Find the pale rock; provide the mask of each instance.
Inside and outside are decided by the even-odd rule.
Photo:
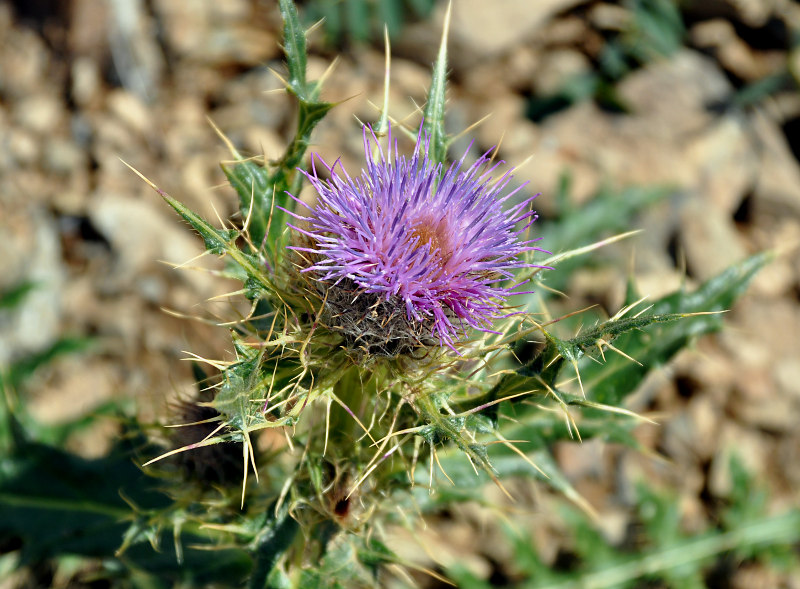
[[[543,55],[542,52],[538,51],[534,48],[527,45],[523,45],[508,54],[505,64],[501,71],[501,75],[502,79],[507,86],[516,90],[528,92],[531,88],[534,81],[536,72],[540,65],[540,61]]]
[[[29,100],[41,88],[42,80],[47,78],[47,71],[50,59],[49,54],[41,38],[32,30],[22,27],[15,27],[1,36],[3,49],[0,53],[0,91],[4,96],[4,100]]]
[[[514,94],[509,83],[504,77],[503,70],[498,66],[497,61],[477,63],[463,74],[461,85],[449,89],[458,97],[452,106],[459,108],[474,101],[480,105],[478,117],[494,109],[485,107],[486,103],[491,104],[496,97]]]
[[[104,2],[98,2],[94,0],[71,0],[70,7],[69,48],[78,57],[75,62],[100,58],[108,53],[109,29],[112,3]]]
[[[43,163],[45,169],[56,174],[66,175],[70,175],[78,169],[86,166],[85,152],[78,147],[75,143],[62,137],[52,137],[45,145]]]
[[[768,99],[763,101],[760,106],[762,106],[765,113],[771,120],[781,125],[796,118],[800,117],[800,93],[790,90],[774,92]],[[797,64],[789,67],[795,67],[800,68],[800,59]],[[797,50],[798,56],[800,56],[800,50]]]
[[[694,536],[706,532],[709,528],[708,513],[708,509],[700,495],[702,491],[701,488],[697,488],[691,493],[683,493],[679,499],[679,510],[681,518],[681,528],[683,532]]]
[[[663,424],[662,433],[662,446],[668,457],[677,464],[695,464],[712,453],[714,449],[706,449],[698,448],[696,442],[694,424],[690,415],[684,412],[675,415]]]
[[[624,509],[604,506],[602,510],[598,515],[599,519],[598,523],[603,536],[608,543],[612,545],[619,545],[623,543],[625,539],[630,521],[630,514],[628,510]]]
[[[27,407],[33,417],[42,424],[52,425],[71,422],[89,413],[100,404],[112,398],[115,392],[120,390],[120,377],[110,363],[98,359],[72,358],[68,360],[62,360],[61,366],[55,368],[57,378],[50,379],[49,385],[37,387]]]
[[[579,444],[570,441],[557,443],[554,447],[554,455],[563,474],[574,483],[590,478],[600,480],[607,470],[604,458],[607,448],[598,437]]]
[[[253,126],[245,131],[244,138],[243,147],[248,153],[265,156],[267,161],[280,159],[286,148],[286,142],[273,130],[267,127]]]
[[[753,49],[739,37],[732,23],[724,18],[698,23],[690,30],[690,35],[695,45],[706,50],[713,51],[714,55],[725,68],[744,80],[753,82],[774,74],[785,68],[786,62],[785,53],[781,51],[757,51]]]
[[[118,0],[111,3],[107,19],[108,37],[115,72],[126,90],[145,102],[150,103],[156,102],[162,86],[161,82],[166,60],[158,40],[157,24],[151,16],[147,6],[139,0]]]
[[[115,89],[107,94],[107,106],[110,112],[129,129],[134,131],[140,135],[145,136],[151,132],[153,127],[153,116],[150,110],[140,98],[131,92],[123,89]]]
[[[64,119],[64,113],[62,105],[57,95],[43,94],[35,94],[19,102],[15,106],[13,115],[15,121],[23,127],[38,134],[45,135],[51,134]]]
[[[87,57],[79,57],[72,63],[71,70],[71,75],[72,85],[70,90],[72,98],[76,104],[82,107],[88,107],[101,101],[102,77],[96,61]]]
[[[228,213],[238,209],[238,200],[233,189],[227,190],[227,180],[223,176],[219,166],[219,158],[209,154],[196,153],[183,160],[180,169],[180,180],[179,185],[181,194],[185,195],[186,205],[206,219],[216,219],[218,214],[224,216]]]
[[[119,440],[121,424],[118,419],[109,417],[95,417],[88,426],[69,436],[65,445],[67,450],[89,460],[106,458],[111,450],[115,441]],[[69,584],[70,574],[62,580],[53,582]]]
[[[61,258],[61,249],[57,229],[53,220],[40,209],[27,208],[21,211],[1,211],[0,218],[0,258],[3,270],[0,274],[0,292],[26,281],[32,282],[35,286],[12,312],[4,315],[4,319],[0,326],[0,366],[7,365],[11,360],[29,353],[41,351],[53,343],[59,334],[62,315],[61,292],[65,279]]]
[[[397,90],[407,98],[409,96],[419,96],[424,97],[427,93],[430,83],[430,68],[421,65],[411,60],[406,59],[392,58],[390,66],[391,79],[389,87]],[[384,79],[375,80],[382,93],[383,90]],[[339,77],[338,67],[335,71],[334,79]],[[385,69],[381,68],[374,70],[383,73]],[[382,100],[376,104],[382,104]]]
[[[718,336],[727,351],[734,359],[739,369],[750,369],[772,374],[774,368],[786,359],[797,358],[796,350],[800,350],[800,308],[790,299],[784,297],[780,298],[761,299],[753,296],[745,296],[736,303],[735,314],[738,330],[725,330]],[[767,398],[775,394],[774,387],[767,387],[762,393],[755,389],[751,393]],[[739,378],[739,386],[745,386],[743,379]]]
[[[759,166],[759,173],[754,192],[756,209],[775,217],[792,216],[800,219],[800,167],[779,127],[757,108],[751,116],[752,127],[758,142],[760,158],[758,162]]]
[[[567,82],[574,78],[591,72],[592,66],[587,57],[582,53],[573,49],[554,49],[544,54],[541,58],[532,80],[532,86],[535,92],[541,95],[554,94],[562,90]]]
[[[474,106],[482,111],[482,117],[487,117],[485,121],[476,128],[473,133],[485,148],[502,144],[504,153],[517,153],[505,143],[505,134],[515,128],[523,117],[525,102],[521,96],[510,92],[506,92],[501,94],[497,94],[493,100],[488,100]],[[531,129],[533,125],[527,125],[525,129]]]
[[[557,14],[583,3],[584,0],[540,0],[533,2],[526,0],[507,0],[499,4],[489,3],[482,0],[456,0],[453,5],[450,35],[452,60],[458,69],[479,60],[485,60],[510,51],[514,48],[530,40],[534,40],[547,23]],[[440,4],[436,16],[436,23],[443,23],[445,4]]]
[[[776,459],[778,463],[784,466],[782,474],[785,479],[788,483],[790,489],[796,489],[800,488],[800,435],[796,430],[778,441],[778,447],[776,455]],[[796,497],[791,497],[793,505],[796,501]]]
[[[758,173],[758,157],[747,130],[745,121],[740,116],[730,115],[721,118],[708,126],[694,141],[689,141],[686,147],[685,156],[689,164],[696,166],[696,192],[703,194],[716,209],[732,217],[740,204],[743,197],[753,185]]]
[[[697,194],[685,203],[681,211],[681,228],[682,244],[686,253],[688,266],[693,275],[700,280],[706,280],[745,258],[747,253],[733,223],[728,216]]]
[[[654,128],[647,134],[683,142],[694,134],[701,132],[715,116],[708,111],[708,105],[723,101],[731,95],[732,87],[714,61],[696,52],[681,50],[670,59],[656,61],[624,78],[618,85],[618,92],[623,102],[630,106],[636,118],[645,119]]]
[[[201,243],[195,237],[180,229],[176,222],[167,219],[165,205],[159,201],[142,200],[110,194],[103,194],[96,198],[90,208],[90,217],[93,223],[109,242],[119,257],[119,262],[114,272],[119,276],[126,276],[128,281],[135,283],[138,275],[145,272],[160,260],[175,264],[182,264],[197,257],[203,250]],[[184,273],[188,278],[196,273],[188,273]]]
[[[456,543],[466,538],[474,546],[473,537],[474,531],[466,525],[453,525],[447,526],[447,536],[440,529],[444,527],[438,521],[436,525],[417,526],[412,530],[406,527],[392,526],[387,529],[386,542],[392,551],[399,556],[402,561],[416,563],[425,566],[436,565],[448,567],[458,564],[465,567],[471,572],[480,578],[487,578],[490,572],[489,564],[480,556],[471,552],[467,552]]]
[[[39,142],[30,131],[20,128],[13,128],[9,130],[4,143],[7,148],[7,153],[10,157],[11,161],[7,167],[11,168],[18,166],[16,165],[29,166],[35,165],[39,159],[41,154]]]
[[[753,279],[749,290],[755,295],[766,299],[771,298],[776,298],[790,294],[794,286],[796,279],[794,275],[790,260],[784,257],[780,257],[775,259],[760,270]],[[795,242],[800,244],[800,238]],[[779,240],[776,245],[781,243]]]
[[[800,586],[800,581],[791,578],[792,573],[780,569],[754,559],[739,563],[726,582],[726,586],[732,589],[765,589],[769,588],[796,589]]]
[[[764,437],[757,432],[743,427],[732,421],[728,420],[723,422],[718,442],[719,450],[713,458],[708,475],[707,483],[709,490],[714,496],[724,498],[730,495],[732,487],[730,464],[731,455],[735,455],[743,464],[747,471],[757,478],[764,478],[770,449]]]
[[[788,4],[788,0],[723,0],[727,6],[735,11],[736,16],[747,25],[754,28],[758,28],[762,27],[767,23],[768,19],[784,6]]]
[[[515,168],[515,175],[522,171],[530,160],[536,157],[536,148],[539,138],[539,129],[535,124],[523,117],[512,123],[506,128],[495,129],[501,134],[492,133],[493,141],[484,141],[482,145],[498,145],[503,153],[508,157],[507,163]],[[534,183],[529,187],[530,191],[535,193],[540,192],[540,188]],[[489,133],[485,133],[489,139]]]
[[[549,46],[560,46],[579,45],[585,42],[588,35],[592,34],[591,30],[587,25],[585,19],[577,15],[569,15],[563,17],[554,19],[547,23],[547,26],[536,33],[535,40],[538,45]]]
[[[775,380],[781,390],[785,392],[793,398],[795,402],[800,401],[800,360],[797,356],[789,355],[782,359],[777,365],[775,369]]]
[[[668,268],[660,264],[656,265],[650,264],[651,270],[647,270],[641,271],[637,269],[634,273],[636,282],[639,292],[648,297],[648,300],[657,300],[662,297],[679,289],[686,282],[685,275],[676,269],[671,267]],[[642,256],[637,249],[636,258],[638,264]],[[662,263],[667,264],[666,256]]]
[[[768,376],[766,391],[771,393],[768,398],[755,399],[751,396],[741,397],[735,402],[731,404],[731,411],[741,422],[753,428],[783,435],[788,435],[795,431],[800,415],[800,407],[795,396],[797,392],[797,384],[786,383],[796,391],[789,392],[785,389],[775,390],[775,384],[782,384],[778,377],[793,377],[800,371],[797,366],[797,360],[793,357],[784,357],[776,360],[775,378]],[[753,378],[747,374],[741,374],[742,379]]]
[[[257,11],[247,0],[230,0],[223,2],[212,0],[194,0],[190,2],[175,2],[168,0],[159,0],[155,5],[155,9],[168,30],[165,36],[178,54],[191,60],[220,65],[231,63],[239,63],[256,65],[278,56],[279,50],[278,42],[266,27],[254,26],[253,20],[268,14],[263,10]]]
[[[687,411],[691,423],[692,435],[692,442],[698,457],[704,461],[712,458],[716,451],[717,437],[723,416],[721,407],[715,401],[712,395],[704,394],[695,396],[690,400]]]
[[[588,17],[593,26],[601,30],[620,32],[625,31],[630,26],[633,16],[631,12],[627,7],[608,3],[599,3],[590,7],[588,13]]]

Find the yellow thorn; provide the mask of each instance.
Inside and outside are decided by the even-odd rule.
[[[208,115],[207,120],[213,129],[223,142],[236,160],[241,160],[242,156],[238,152],[233,144]]]
[[[447,479],[451,484],[451,485],[455,486],[455,484],[452,479],[451,479],[443,468],[439,459],[438,454],[433,447],[434,446],[431,446],[433,455],[437,464],[441,471]]]

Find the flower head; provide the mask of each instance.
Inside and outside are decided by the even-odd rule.
[[[504,303],[518,285],[506,285],[514,276],[514,270],[532,265],[522,260],[523,252],[539,249],[532,246],[533,240],[522,240],[521,235],[537,217],[529,207],[534,196],[516,204],[505,206],[521,187],[503,194],[512,177],[508,172],[496,180],[491,176],[502,162],[492,163],[488,151],[473,164],[465,167],[466,155],[446,168],[428,159],[429,140],[420,130],[412,157],[401,156],[389,130],[388,146],[385,152],[372,129],[365,127],[363,141],[367,164],[360,176],[352,178],[337,160],[332,166],[316,157],[309,172],[303,172],[319,196],[314,208],[306,205],[308,216],[293,215],[305,223],[290,226],[306,237],[309,243],[292,247],[300,252],[306,252],[308,264],[302,271],[311,273],[316,280],[344,289],[351,300],[363,296],[370,304],[364,309],[362,321],[340,321],[340,328],[363,342],[358,334],[356,324],[371,325],[369,338],[373,337],[375,325],[395,325],[398,320],[421,344],[425,339],[437,338],[439,343],[453,348],[469,327],[491,332],[492,321],[508,314]],[[330,175],[324,180],[317,172],[317,158]],[[346,304],[334,314],[346,313]],[[369,156],[377,146],[377,158]],[[342,297],[328,296],[332,302]]]

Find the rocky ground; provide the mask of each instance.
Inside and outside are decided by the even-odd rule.
[[[684,1],[685,37],[669,58],[650,56],[613,83],[614,100],[627,106],[622,113],[590,97],[564,98],[570,82],[596,70],[604,46],[629,28],[632,12],[612,2],[568,0],[453,1],[449,124],[455,132],[490,114],[471,134],[480,149],[500,144],[499,153],[540,196],[536,204],[544,217],[555,213],[560,179],[568,171],[575,202],[585,202],[602,187],[668,185],[673,195],[638,219],[644,233],[612,251],[619,263],[570,277],[570,308],[598,302],[612,314],[621,303],[626,272],[632,263],[642,291],[655,297],[676,287],[683,278],[696,284],[750,253],[777,247],[783,254],[759,275],[749,292],[728,315],[728,330],[705,340],[654,375],[635,400],[635,409],[658,415],[659,426],[642,426],[640,438],[669,459],[666,464],[594,443],[557,448],[562,467],[603,518],[603,528],[612,538],[625,530],[626,516],[619,499],[624,483],[646,473],[677,491],[687,530],[703,528],[709,499],[728,495],[727,456],[734,450],[769,491],[776,511],[800,501],[800,213],[800,50],[790,44],[800,30],[800,4],[786,0]],[[174,270],[202,252],[202,243],[121,160],[127,162],[208,219],[235,213],[234,198],[217,163],[228,156],[208,117],[244,152],[277,157],[292,129],[292,105],[271,69],[281,72],[280,20],[275,1],[237,0],[153,1],[0,1],[0,291],[29,279],[39,286],[15,315],[0,322],[0,365],[47,346],[66,334],[91,336],[95,343],[89,354],[59,360],[38,373],[24,389],[31,412],[44,423],[61,424],[114,399],[133,400],[143,419],[162,417],[168,400],[193,388],[185,350],[214,358],[226,352],[227,332],[175,315],[226,316],[229,303],[205,301],[233,289],[210,272]],[[316,131],[314,149],[330,159],[341,156],[347,169],[358,169],[361,139],[357,120],[374,120],[383,89],[382,41],[331,46],[321,28],[312,33],[311,76],[320,76],[339,52],[340,57],[325,86],[324,98],[342,102]],[[428,20],[409,24],[393,42],[391,113],[397,120],[411,115],[424,100],[445,6],[437,6]],[[478,515],[461,512],[430,527],[429,541],[449,545],[437,558],[459,558],[485,574],[504,556],[475,540]],[[92,430],[70,440],[72,448],[88,456],[104,453],[115,423],[99,419]],[[800,586],[752,564],[732,573],[731,587]],[[559,537],[539,531],[533,537],[545,556],[555,557]],[[543,114],[530,106],[554,95],[562,100]],[[548,518],[532,505],[532,526]],[[216,261],[204,259],[187,264],[213,269]]]

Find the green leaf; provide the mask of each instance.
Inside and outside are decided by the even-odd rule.
[[[253,571],[249,581],[249,588],[258,589],[268,586],[268,581],[277,562],[292,544],[300,528],[296,520],[288,514],[288,510],[286,506],[275,520],[270,519],[265,527],[261,530],[254,550],[255,560]],[[268,513],[274,512],[274,506],[270,506]]]
[[[32,281],[23,281],[0,293],[0,310],[13,308],[19,306],[29,293],[36,288],[36,283]]]
[[[367,0],[348,0],[344,3],[345,15],[345,20],[348,26],[348,31],[352,39],[356,41],[363,42],[367,40],[369,36],[369,12]]]
[[[218,255],[227,254],[242,270],[248,278],[247,282],[253,297],[257,296],[256,289],[260,288],[264,291],[268,291],[272,288],[266,275],[264,265],[256,258],[241,251],[237,246],[235,242],[240,232],[234,229],[227,230],[217,229],[200,216],[178,201],[156,188],[164,200],[178,212],[200,235],[203,239],[207,250]]]
[[[226,230],[217,229],[200,216],[178,201],[164,193],[160,193],[163,199],[179,213],[202,238],[206,249],[210,252],[217,255],[221,255],[235,248],[232,243],[238,235],[238,231],[234,229]]]
[[[550,333],[544,332],[547,341],[544,349],[530,360],[522,359],[525,363],[513,373],[504,375],[480,402],[487,403],[506,396],[528,391],[532,394],[555,394],[556,383],[567,365],[578,366],[582,386],[592,401],[612,406],[619,406],[626,396],[632,393],[650,370],[666,362],[694,338],[721,328],[723,319],[719,312],[727,310],[744,291],[755,274],[775,256],[772,252],[759,254],[731,267],[702,285],[694,293],[687,293],[682,289],[655,302],[647,314],[608,321],[592,328],[586,329],[570,340],[562,340]],[[585,356],[612,342],[620,354],[608,348],[602,360],[586,361]],[[493,405],[484,414],[496,420],[498,408]]]
[[[183,534],[180,539],[189,549],[184,551],[182,564],[175,553],[171,530],[164,530],[158,522],[150,523],[151,515],[168,507],[172,501],[162,492],[163,480],[146,477],[133,459],[147,448],[145,439],[133,429],[127,432],[107,456],[90,460],[29,439],[12,414],[6,413],[3,419],[15,433],[12,445],[0,461],[0,537],[14,539],[21,547],[19,566],[36,566],[48,559],[71,555],[104,559],[118,577],[121,565],[135,571],[137,575],[153,575],[151,581],[182,580],[195,584],[241,580],[250,571],[251,561],[245,550],[218,549],[214,534],[195,529]],[[126,537],[133,541],[115,563],[116,553]],[[153,541],[163,549],[157,553],[145,539]],[[203,548],[216,550],[212,560]]]
[[[303,99],[310,99],[306,76],[307,56],[305,31],[301,25],[296,7],[293,0],[279,0],[280,11],[284,26],[284,51],[286,55],[289,74],[288,84],[294,94]]]
[[[437,58],[433,67],[431,85],[428,92],[426,104],[423,113],[424,117],[423,130],[427,135],[430,141],[428,156],[433,162],[442,164],[446,161],[448,143],[444,124],[445,112],[447,77],[447,41],[450,19],[450,9],[448,9],[443,29],[441,42]]]
[[[800,510],[794,509],[779,515],[767,515],[763,505],[744,519],[729,516],[731,508],[723,510],[722,519],[726,524],[724,528],[714,528],[697,535],[688,535],[681,530],[679,503],[672,494],[656,491],[642,483],[637,488],[637,508],[642,526],[637,526],[638,534],[632,543],[643,548],[631,553],[630,541],[621,547],[609,544],[583,514],[566,507],[560,511],[572,541],[564,547],[575,554],[577,561],[567,570],[547,567],[539,556],[526,531],[519,530],[511,522],[502,528],[514,549],[515,587],[530,589],[611,589],[642,586],[642,580],[660,581],[670,587],[702,588],[707,567],[726,553],[732,552],[736,560],[766,557],[776,548],[786,547],[785,555],[797,566],[797,554],[792,555],[791,546],[800,541]],[[484,587],[478,579],[462,570],[456,569],[452,577],[465,586]],[[734,473],[734,480],[749,476]],[[746,482],[745,487],[752,488],[752,482]]]
[[[641,363],[637,364],[617,354],[607,352],[603,363],[584,362],[579,366],[584,387],[592,400],[611,405],[618,405],[635,390],[649,370],[665,363],[697,336],[720,330],[724,315],[713,314],[688,317],[674,323],[650,326],[645,330],[635,330],[619,336],[613,345]],[[650,312],[654,315],[667,316],[673,314],[702,313],[728,310],[745,290],[756,273],[774,258],[772,251],[755,255],[729,268],[700,286],[695,292],[689,293],[682,290],[666,296],[654,303]]]
[[[266,169],[261,165],[252,160],[240,160],[233,162],[223,162],[221,166],[229,181],[236,191],[239,197],[239,207],[242,218],[248,220],[247,226],[252,241],[256,247],[279,241],[280,233],[285,229],[286,215],[282,210],[273,207],[274,197],[273,184]],[[265,242],[268,226],[270,230],[269,238]]]

